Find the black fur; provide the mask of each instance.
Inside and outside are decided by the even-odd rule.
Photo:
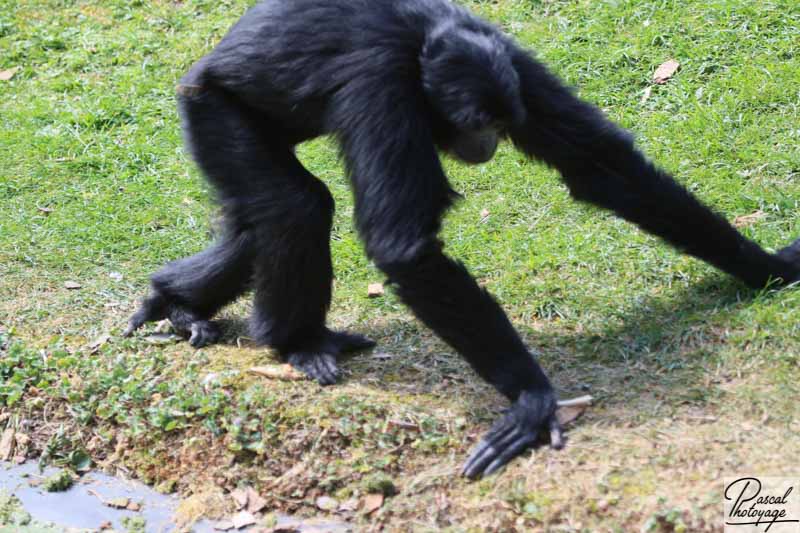
[[[550,433],[552,445],[560,446],[564,439],[554,415],[556,403],[552,386],[494,299],[476,284],[463,265],[445,256],[437,236],[442,216],[455,197],[441,168],[437,150],[450,151],[470,162],[484,161],[492,155],[498,137],[508,136],[523,152],[558,169],[575,198],[612,210],[648,231],[758,288],[773,280],[786,283],[800,278],[800,243],[772,255],[757,247],[636,151],[630,136],[604,118],[597,109],[575,97],[559,80],[495,28],[445,0],[269,0],[252,8],[209,55],[200,60],[181,81],[179,99],[187,146],[219,197],[227,227],[218,243],[195,256],[170,263],[152,277],[152,293],[131,320],[127,335],[147,321],[168,318],[196,347],[216,340],[220,334],[210,319],[222,307],[251,287],[256,291],[250,331],[257,342],[276,347],[285,359],[325,385],[337,380],[336,355],[372,345],[365,337],[327,330],[324,321],[331,297],[332,267],[328,242],[334,203],[324,184],[302,167],[294,154],[294,145],[322,134],[336,135],[355,191],[355,219],[368,253],[415,314],[468,360],[475,370],[514,403],[474,451],[463,470],[470,477],[491,473],[532,444],[542,430]]]

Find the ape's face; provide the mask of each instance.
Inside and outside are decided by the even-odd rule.
[[[469,131],[459,132],[455,137],[449,146],[448,151],[461,160],[469,164],[478,164],[487,162],[492,158],[496,150],[498,143],[498,133],[492,128],[487,128],[476,131]]]

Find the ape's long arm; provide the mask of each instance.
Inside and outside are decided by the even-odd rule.
[[[564,85],[540,64],[518,49],[513,58],[513,63],[519,75],[523,100],[527,113],[527,122],[511,129],[510,135],[515,144],[529,155],[546,162],[560,172],[574,197],[610,210],[686,252],[707,262],[755,287],[764,287],[771,279],[786,283],[796,280],[800,274],[797,263],[790,261],[798,242],[774,255],[768,253],[744,237],[724,219],[703,205],[665,172],[657,168],[636,150],[629,134],[603,117],[599,110],[575,97]]]
[[[459,352],[479,374],[515,403],[505,417],[498,422],[465,466],[465,474],[472,476],[493,472],[529,446],[543,429],[552,430],[555,445],[561,444],[561,434],[554,417],[555,396],[547,377],[528,351],[502,310],[490,295],[477,284],[464,267],[446,256],[436,235],[440,218],[449,202],[450,189],[440,165],[418,88],[415,84],[391,86],[395,79],[373,87],[369,79],[360,84],[356,82],[348,89],[362,101],[369,94],[368,115],[350,115],[340,134],[348,168],[355,186],[357,223],[365,241],[368,254],[396,286],[398,295],[424,323]],[[347,100],[347,92],[339,97]]]

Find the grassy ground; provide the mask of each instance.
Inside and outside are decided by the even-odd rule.
[[[323,139],[301,147],[301,159],[330,186],[337,202],[333,247],[337,277],[331,324],[369,333],[381,347],[345,362],[346,380],[325,390],[308,382],[266,380],[245,372],[251,366],[277,363],[272,353],[253,348],[242,338],[246,301],[226,310],[227,344],[194,352],[186,343],[153,345],[142,335],[125,341],[118,336],[152,272],[167,260],[194,253],[207,244],[212,207],[201,179],[181,147],[173,90],[176,80],[243,13],[248,1],[0,0],[0,70],[20,68],[10,81],[0,81],[0,406],[2,423],[33,438],[20,455],[47,454],[48,461],[81,463],[85,449],[96,463],[190,495],[252,483],[269,499],[271,509],[312,516],[316,497],[363,498],[377,476],[389,476],[398,492],[376,512],[351,518],[362,527],[426,530],[702,530],[721,529],[721,477],[739,474],[796,474],[800,345],[799,291],[755,293],[604,213],[573,203],[554,173],[504,147],[491,164],[469,168],[447,160],[452,183],[466,198],[446,219],[447,245],[500,300],[565,397],[591,393],[597,403],[572,429],[566,451],[539,450],[514,462],[503,474],[476,483],[455,477],[458,464],[504,403],[450,351],[407,313],[392,294],[368,300],[366,286],[382,277],[365,258],[352,227],[352,203],[334,145]],[[528,46],[607,114],[635,132],[644,150],[710,204],[731,218],[759,212],[742,230],[771,249],[800,234],[800,150],[800,8],[795,0],[499,0],[468,3]],[[671,57],[682,63],[677,76],[641,101],[655,67]]]

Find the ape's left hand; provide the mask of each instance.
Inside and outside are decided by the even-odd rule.
[[[548,431],[550,436],[550,446],[556,449],[562,448],[564,443],[563,431],[555,415],[557,403],[554,391],[550,388],[545,390],[523,391],[517,400],[495,424],[471,453],[462,470],[462,474],[471,479],[494,473],[515,457],[536,443],[541,432]]]
[[[776,255],[782,259],[792,264],[796,270],[800,270],[800,239],[797,239],[789,245],[779,250]],[[800,272],[791,278],[784,280],[784,284],[793,283],[800,280]]]

